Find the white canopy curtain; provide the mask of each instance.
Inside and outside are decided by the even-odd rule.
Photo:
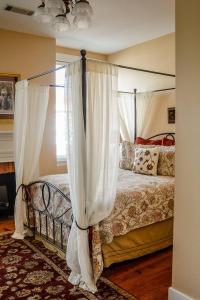
[[[89,60],[87,60],[87,104],[86,137],[84,132],[84,128],[82,107],[81,62],[72,63],[66,67],[66,99],[68,127],[67,149],[70,184],[70,192],[74,219],[69,238],[67,248],[67,262],[72,271],[68,281],[74,284],[78,284],[83,288],[93,292],[96,292],[96,285],[94,281],[90,259],[89,251],[88,230],[79,230],[78,226],[84,228],[96,224],[110,214],[115,202],[119,157],[119,117],[117,95],[118,69],[110,64]]]
[[[39,176],[39,158],[45,124],[47,110],[49,97],[49,87],[34,84],[30,84],[25,80],[17,83],[16,86],[15,112],[14,123],[14,147],[15,163],[16,183],[17,189],[22,183],[27,184]],[[23,239],[25,234],[24,225],[26,219],[25,204],[22,198],[22,191],[20,189],[16,198],[15,207],[15,231],[12,237],[16,239]]]
[[[153,93],[138,93],[137,96],[137,136],[144,137],[149,137],[145,135],[148,133],[150,121],[151,121],[153,108]]]
[[[135,139],[135,119],[134,121],[135,113],[134,98],[134,94],[132,93],[127,93],[119,92],[118,95],[119,102],[120,120],[120,131],[122,139],[122,140],[129,141],[134,143]]]

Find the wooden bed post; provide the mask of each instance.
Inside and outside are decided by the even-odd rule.
[[[134,115],[135,129],[135,141],[137,137],[137,89],[134,89]]]
[[[82,70],[82,97],[83,113],[84,124],[85,134],[86,132],[86,107],[87,93],[86,88],[87,90],[86,75],[86,50],[82,49],[80,52],[81,54]]]

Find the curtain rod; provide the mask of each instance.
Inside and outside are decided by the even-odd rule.
[[[132,70],[143,72],[155,74],[160,75],[174,77],[176,77],[176,75],[167,73],[160,72],[149,70],[137,68],[121,65],[109,63],[109,64],[120,68]],[[34,75],[26,79],[29,81],[40,77],[45,76],[49,74],[65,68],[65,65],[57,68],[53,68],[44,72]]]
[[[167,89],[162,89],[150,91],[151,92],[147,91],[145,92],[141,92],[135,93],[137,94],[150,93],[152,93],[164,91],[174,90],[177,88],[165,88]],[[49,87],[59,88],[63,88],[66,86],[62,85],[50,84]],[[134,93],[134,92],[118,91],[118,93],[130,94],[136,94]]]
[[[60,88],[64,88],[66,86],[62,85],[50,84],[49,87]]]
[[[175,90],[177,88],[173,87],[175,88],[169,88],[157,90],[151,91],[154,92],[159,92],[164,91]]]
[[[61,62],[62,63],[69,64],[71,62],[67,61],[61,60],[56,59],[56,62]],[[63,66],[63,65],[62,64],[62,66]]]
[[[26,79],[29,81],[30,81],[37,78],[48,75],[49,74],[65,68],[65,65],[57,68],[48,69],[50,70],[37,74],[32,76]]]
[[[167,89],[162,89],[150,91],[140,92],[135,93],[137,94],[152,93],[164,91],[174,90],[177,88],[165,88]],[[136,94],[133,92],[119,91],[118,91],[118,93],[130,94],[134,94],[132,95]]]
[[[167,73],[161,72],[150,70],[138,68],[132,67],[121,65],[115,64],[111,64],[113,65],[120,68],[125,69],[133,70],[142,72],[154,74],[166,76],[172,77],[176,77],[176,75],[174,74]]]

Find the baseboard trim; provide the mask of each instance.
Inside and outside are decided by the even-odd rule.
[[[192,298],[173,288],[171,286],[168,291],[168,300],[196,300]]]

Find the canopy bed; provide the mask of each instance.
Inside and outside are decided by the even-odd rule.
[[[141,174],[125,167],[135,159],[138,148],[147,156],[152,151],[138,146],[132,153],[134,157],[123,157],[119,172],[119,116],[117,100],[117,68],[125,68],[167,76],[174,77],[174,75],[104,63],[85,59],[86,52],[81,50],[82,61],[66,65],[66,78],[65,87],[67,114],[67,158],[69,170],[68,174],[53,175],[38,179],[37,167],[48,102],[48,87],[31,85],[27,82],[55,71],[51,70],[30,78],[17,84],[16,114],[15,118],[16,168],[18,192],[16,200],[15,217],[16,229],[13,238],[23,239],[25,234],[24,224],[35,233],[65,252],[67,246],[67,262],[72,272],[69,278],[70,282],[93,292],[96,291],[96,281],[99,277],[104,266],[108,266],[113,263],[147,254],[172,244],[172,228],[174,185],[174,175],[169,174],[154,176],[150,176],[146,173]],[[166,147],[151,145],[153,155],[157,157],[158,170],[160,153],[165,153]],[[38,106],[41,114],[36,128],[30,123],[37,120]],[[25,117],[27,127],[23,126],[19,117],[23,113]],[[174,133],[167,133],[163,135],[174,139]],[[171,172],[174,167],[174,160],[169,166]],[[22,101],[24,112],[19,111]],[[175,152],[174,147],[169,149],[169,153]],[[136,147],[132,142],[129,147]],[[137,128],[135,124],[135,138]],[[35,136],[40,132],[39,138]],[[136,90],[134,99],[136,100]]]

